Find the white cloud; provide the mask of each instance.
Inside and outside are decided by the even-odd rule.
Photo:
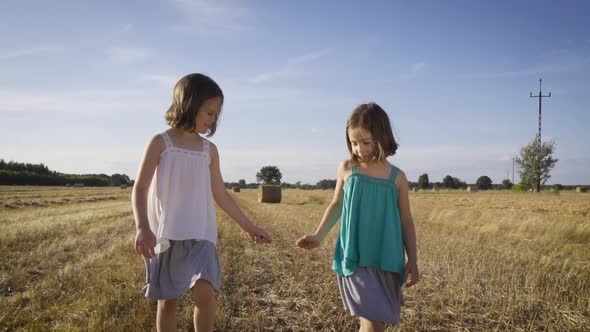
[[[313,61],[318,59],[326,55],[330,52],[327,48],[322,50],[314,51],[287,60],[287,63],[280,68],[274,71],[257,75],[249,79],[250,82],[255,83],[259,83],[274,80],[279,78],[286,77],[290,76],[297,72],[306,64]]]
[[[228,106],[232,104],[238,107],[247,109],[249,107],[256,108],[260,108],[261,105],[280,105],[293,100],[301,98],[303,92],[297,89],[287,88],[283,88],[268,86],[249,85],[243,82],[241,83],[227,83],[221,82],[220,84],[226,97],[225,105]]]
[[[140,79],[146,81],[151,81],[159,83],[162,86],[168,88],[169,88],[171,92],[173,88],[177,82],[182,76],[183,75],[176,75],[156,74],[142,74],[144,75],[140,75]]]
[[[157,92],[145,90],[87,90],[49,93],[37,92],[26,92],[15,90],[0,90],[0,114],[19,112],[70,112],[74,113],[113,112],[134,112],[154,108],[154,105],[158,105],[168,100],[167,93]]]
[[[304,64],[322,57],[326,55],[330,52],[328,49],[323,49],[304,54],[290,59],[287,62],[288,65]]]
[[[506,78],[526,76],[534,76],[538,78],[544,74],[551,73],[559,73],[572,72],[578,70],[583,66],[582,63],[574,62],[569,63],[537,65],[525,68],[504,71],[479,73],[458,77],[461,78],[476,78],[480,79],[497,78]]]
[[[551,49],[553,50],[546,51],[541,53],[540,56],[542,58],[552,58],[561,57],[566,55],[570,52],[569,51],[568,49]]]
[[[397,81],[410,80],[415,78],[418,76],[419,72],[423,71],[427,66],[428,65],[424,62],[418,62],[413,64],[407,73],[394,76],[390,78],[390,81]]]
[[[0,51],[0,59],[4,60],[8,59],[12,59],[31,56],[49,53],[53,53],[63,51],[64,47],[60,45],[37,45],[35,46],[31,46],[27,48],[23,48],[14,50],[8,50]]]
[[[124,33],[128,32],[132,30],[134,26],[133,23],[129,23],[127,24],[122,28],[121,29],[119,32],[120,33]]]
[[[243,30],[248,28],[256,22],[256,17],[254,12],[242,6],[242,2],[203,0],[171,0],[173,5],[184,18],[182,25],[173,27],[182,30],[188,30],[199,33],[215,33],[225,31],[230,31]]]
[[[149,50],[144,48],[124,47],[111,47],[106,53],[109,61],[115,64],[126,64],[138,62],[142,62],[151,56],[152,52]]]

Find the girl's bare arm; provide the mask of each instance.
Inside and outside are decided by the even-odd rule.
[[[325,211],[321,221],[314,233],[303,237],[296,242],[297,245],[305,249],[311,249],[317,247],[341,217],[342,207],[342,202],[344,179],[344,175],[346,171],[346,161],[343,161],[339,166],[337,174],[337,181],[333,198]]]
[[[220,170],[220,163],[218,150],[215,145],[211,143],[211,147],[210,151],[211,161],[210,167],[212,192],[217,205],[231,217],[242,229],[248,233],[253,240],[270,243],[272,240],[271,236],[263,229],[256,226],[248,219],[226,190]]]
[[[409,199],[409,188],[407,179],[404,173],[400,170],[396,179],[396,185],[399,191],[398,202],[402,227],[404,244],[408,258],[408,261],[406,265],[406,278],[409,274],[411,277],[407,283],[406,288],[418,282],[419,278],[419,275],[417,267],[417,248],[415,227],[411,213]]]
[[[156,244],[156,240],[154,234],[150,231],[147,213],[147,198],[149,189],[153,175],[158,165],[161,152],[165,149],[165,144],[160,135],[156,135],[149,142],[145,150],[132,191],[132,206],[135,222],[136,229],[135,248],[136,252],[147,257],[154,257],[154,248]]]

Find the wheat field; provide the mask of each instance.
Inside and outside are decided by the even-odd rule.
[[[556,194],[536,193],[439,191],[411,193],[410,197],[418,241],[421,283],[405,291],[406,305],[402,310],[402,325],[388,327],[388,331],[587,331],[590,325],[590,194],[566,192]],[[155,304],[145,299],[141,292],[145,276],[143,262],[132,250],[134,231],[129,189],[104,188],[20,187],[4,186],[0,191],[0,331],[155,331]],[[224,213],[218,211],[219,234],[218,249],[222,262],[222,291],[218,294],[217,331],[354,331],[358,329],[357,320],[344,311],[339,297],[335,276],[330,268],[336,230],[332,231],[323,246],[313,251],[305,251],[294,246],[295,240],[316,227],[332,195],[331,191],[307,191],[292,189],[284,190],[281,204],[258,204],[255,189],[230,193],[253,221],[269,230],[275,239],[271,245],[254,245]],[[178,330],[191,331],[191,300],[186,296],[181,299],[178,314]]]

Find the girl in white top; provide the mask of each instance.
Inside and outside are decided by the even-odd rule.
[[[204,134],[209,137],[215,133],[224,98],[222,91],[213,80],[203,74],[188,74],[175,85],[172,104],[164,116],[171,128],[153,137],[148,144],[138,172],[132,194],[132,205],[136,224],[135,251],[144,256],[147,277],[145,291],[145,297],[158,299],[157,320],[157,330],[176,330],[176,299],[190,289],[194,304],[194,327],[196,331],[212,331],[215,319],[215,291],[220,289],[221,271],[215,244],[217,236],[214,201],[257,243],[271,243],[271,237],[265,230],[256,226],[245,216],[226,190],[220,171],[218,150],[215,145],[199,135]]]

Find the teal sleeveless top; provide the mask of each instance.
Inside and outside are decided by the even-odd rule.
[[[384,271],[397,272],[400,276],[400,282],[404,283],[404,268],[405,258],[402,229],[398,205],[398,191],[395,181],[399,169],[392,165],[389,179],[379,178],[359,173],[357,165],[352,168],[352,173],[346,180],[343,188],[344,192],[341,225],[336,245],[332,268],[342,277],[352,275],[358,267],[375,267]]]

